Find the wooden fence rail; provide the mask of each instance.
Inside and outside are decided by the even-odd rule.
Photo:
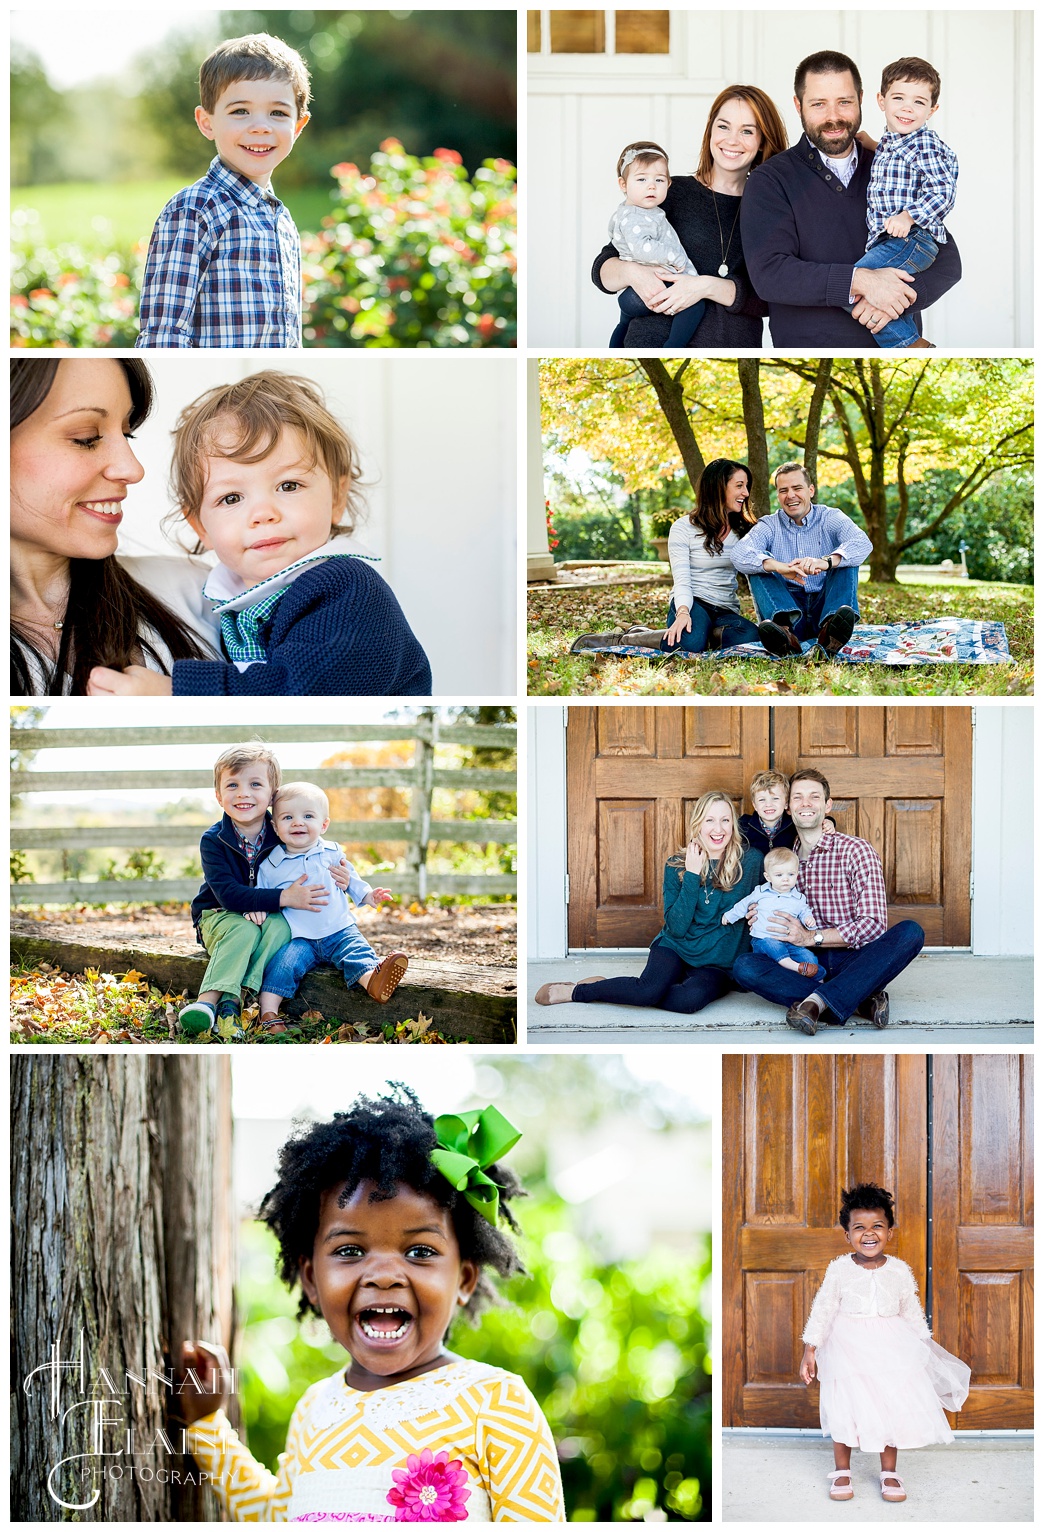
[[[430,893],[475,895],[515,893],[515,875],[429,873],[426,860],[433,842],[489,842],[512,845],[518,837],[516,820],[431,819],[432,791],[517,790],[515,769],[454,769],[434,767],[435,747],[441,743],[514,750],[518,731],[512,726],[459,724],[444,725],[428,710],[410,725],[232,726],[134,728],[118,731],[90,729],[12,729],[12,749],[19,751],[63,748],[94,749],[146,746],[377,742],[403,739],[415,743],[412,767],[317,768],[307,778],[325,789],[390,787],[410,792],[409,819],[333,820],[327,834],[340,841],[392,841],[406,844],[405,872],[381,875],[381,882],[394,892],[422,899]],[[12,850],[52,850],[133,847],[189,847],[197,845],[203,825],[122,825],[109,827],[11,825]],[[212,789],[213,771],[173,770],[23,771],[11,772],[12,793]],[[127,901],[167,902],[191,899],[199,887],[199,879],[129,879],[16,883],[11,886],[12,904]]]

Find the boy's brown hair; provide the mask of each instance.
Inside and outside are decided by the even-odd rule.
[[[795,850],[778,846],[766,853],[763,863],[763,871],[766,877],[782,869],[786,866],[799,866],[799,858]]]
[[[224,774],[230,772],[239,772],[252,762],[257,761],[264,763],[268,771],[269,782],[274,795],[279,789],[281,781],[281,770],[278,760],[272,750],[260,742],[232,746],[221,753],[214,762],[214,774],[215,792],[220,794]]]
[[[331,535],[352,533],[362,508],[362,496],[357,486],[361,478],[358,451],[342,425],[329,410],[320,387],[307,378],[264,369],[236,383],[212,388],[182,410],[175,426],[170,488],[176,504],[185,516],[198,515],[206,488],[204,460],[213,455],[251,464],[261,461],[273,451],[284,428],[295,429],[306,446],[311,468],[321,464],[336,492],[344,484],[345,505],[340,520],[332,526]],[[231,427],[234,437],[231,449],[219,452],[215,440]],[[203,552],[201,544],[192,551]]]
[[[286,80],[293,90],[298,120],[305,114],[310,98],[310,77],[306,63],[299,53],[281,40],[266,33],[258,33],[227,40],[218,45],[203,62],[199,76],[200,103],[206,113],[212,113],[222,93],[232,84],[238,81],[273,79]]]
[[[669,161],[666,151],[656,143],[649,141],[638,141],[625,147],[618,158],[617,169],[618,178],[626,181],[632,169],[636,166],[644,168],[658,161],[663,161],[669,181],[670,179]]]
[[[880,94],[885,95],[891,86],[898,83],[922,83],[930,87],[932,107],[937,106],[941,87],[941,78],[937,70],[925,60],[915,57],[904,57],[886,66],[881,79]]]
[[[775,786],[780,786],[786,796],[789,791],[789,778],[784,774],[775,770],[766,770],[757,774],[752,780],[749,787],[749,795],[753,806],[754,793],[770,789]]]

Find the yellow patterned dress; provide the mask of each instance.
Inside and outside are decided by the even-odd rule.
[[[566,1519],[555,1443],[538,1404],[520,1378],[505,1370],[458,1358],[416,1378],[368,1393],[349,1388],[343,1371],[307,1389],[295,1409],[276,1477],[252,1457],[220,1410],[197,1422],[191,1432],[194,1455],[233,1521],[461,1521],[554,1522]]]

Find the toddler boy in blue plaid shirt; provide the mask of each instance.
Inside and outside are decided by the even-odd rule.
[[[201,134],[214,142],[217,152],[205,176],[173,197],[158,218],[151,237],[142,289],[137,347],[269,347],[301,347],[301,256],[299,235],[291,215],[271,190],[271,172],[288,156],[307,121],[310,83],[306,64],[296,51],[269,34],[254,34],[224,42],[207,57],[200,70],[200,101],[194,115]]]
[[[868,252],[855,266],[874,269],[887,267],[913,274],[926,270],[935,261],[939,245],[947,242],[944,220],[954,205],[958,170],[957,156],[926,123],[938,108],[941,78],[930,62],[909,56],[885,67],[877,102],[885,116],[886,128],[873,159],[867,198]],[[914,320],[903,316],[886,324],[874,337],[879,347],[930,347],[931,343],[921,338]]]

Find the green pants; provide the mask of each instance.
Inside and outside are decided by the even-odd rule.
[[[210,960],[199,992],[214,991],[239,997],[242,988],[260,992],[263,971],[271,957],[291,940],[290,928],[281,913],[269,913],[260,927],[241,914],[218,908],[204,911],[200,918],[200,929]]]

